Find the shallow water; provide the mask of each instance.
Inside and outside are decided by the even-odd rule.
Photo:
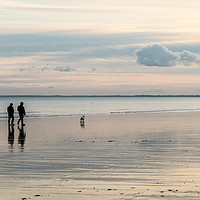
[[[34,119],[26,119],[26,125],[24,129],[26,136],[24,145],[18,144],[19,130],[14,126],[15,136],[13,145],[8,144],[8,132],[5,121],[0,122],[0,133],[2,138],[0,147],[1,151],[0,156],[0,199],[13,200],[25,198],[28,199],[50,199],[54,200],[61,199],[83,200],[90,199],[98,200],[103,199],[113,200],[148,199],[184,199],[188,200],[200,198],[200,163],[199,159],[200,155],[200,139],[198,118],[200,114],[196,113],[166,113],[162,114],[148,114],[122,115],[86,117],[85,127],[81,127],[79,123],[79,119],[75,117]]]
[[[20,97],[0,97],[0,118],[7,118],[6,109],[11,101],[14,105],[15,111],[20,102],[23,101],[24,102],[28,117],[43,117],[66,116],[89,115],[111,114],[116,113],[135,113],[158,112],[164,112],[168,111],[175,112],[180,112],[200,111],[200,97],[122,97],[59,97],[29,97],[24,96]],[[16,117],[17,117],[17,112],[15,112]]]

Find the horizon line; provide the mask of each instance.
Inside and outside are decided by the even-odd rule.
[[[193,94],[188,95],[184,94],[178,95],[122,95],[118,94],[120,95],[0,95],[0,97],[200,97],[200,94],[192,95]]]

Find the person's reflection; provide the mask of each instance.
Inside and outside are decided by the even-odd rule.
[[[8,145],[9,143],[12,147],[14,143],[14,127],[12,126],[8,126]]]
[[[18,125],[19,135],[18,140],[18,144],[22,144],[21,145],[22,150],[24,147],[25,140],[26,136],[26,133],[24,131],[24,126],[21,126],[21,129]]]

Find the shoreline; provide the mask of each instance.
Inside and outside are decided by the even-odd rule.
[[[100,113],[92,114],[94,113],[88,114],[83,114],[85,113],[79,114],[75,114],[57,115],[47,115],[29,116],[28,114],[23,118],[26,119],[35,119],[55,118],[76,117],[80,117],[84,115],[84,116],[91,117],[106,116],[110,116],[110,117],[118,115],[120,116],[127,115],[141,115],[160,114],[178,114],[182,113],[183,114],[198,113],[196,114],[200,113],[200,108],[199,110],[195,109],[194,110],[190,109],[181,109],[177,110],[164,110],[146,111],[132,111],[116,112],[104,113]],[[0,121],[8,118],[6,114],[5,116],[1,117],[0,116]],[[19,118],[18,114],[16,114],[14,115],[15,119],[17,119]]]

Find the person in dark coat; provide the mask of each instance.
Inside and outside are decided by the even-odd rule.
[[[19,119],[17,123],[19,126],[20,120],[23,126],[26,124],[23,124],[23,119],[25,115],[26,115],[24,105],[23,107],[23,102],[21,102],[17,109],[19,115]]]
[[[9,125],[14,125],[14,110],[13,105],[11,102],[10,104],[7,108],[8,118],[8,125],[11,126]]]

